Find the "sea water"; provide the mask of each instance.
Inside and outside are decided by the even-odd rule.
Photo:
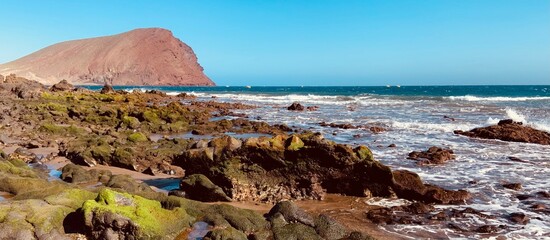
[[[283,123],[295,128],[321,132],[327,138],[341,143],[370,146],[377,160],[395,169],[405,169],[418,173],[424,181],[450,189],[465,189],[473,194],[473,200],[467,205],[457,207],[471,207],[496,217],[492,219],[476,219],[461,223],[465,226],[478,224],[503,225],[508,227],[494,236],[502,235],[512,238],[541,238],[550,237],[550,218],[549,214],[534,211],[517,199],[516,195],[550,190],[550,146],[524,143],[506,142],[498,140],[473,139],[453,134],[453,130],[465,130],[495,124],[500,120],[510,118],[537,129],[550,132],[550,86],[385,86],[381,87],[168,87],[117,87],[127,91],[158,89],[173,95],[184,92],[198,96],[198,100],[210,101],[214,95],[217,101],[228,102],[240,102],[259,106],[258,108],[238,111],[247,114],[250,119],[258,119],[274,124]],[[386,230],[412,237],[482,237],[471,233],[459,233],[439,224],[418,226],[405,225],[383,226]],[[426,150],[431,146],[450,148],[455,152],[456,159],[438,166],[420,166],[407,159],[408,152]],[[387,130],[378,134],[371,133],[368,129],[339,129],[319,126],[319,122],[336,123],[349,123],[354,125],[381,126]],[[514,212],[524,212],[532,219],[524,226],[511,223],[505,216]],[[285,108],[295,101],[305,106],[319,106],[317,111],[293,112]],[[524,189],[517,191],[503,188],[502,183],[521,183]],[[370,204],[391,205],[386,199]],[[510,156],[521,158],[524,162],[509,161]],[[543,199],[537,202],[550,206],[550,201]],[[393,143],[397,147],[387,147]],[[443,209],[450,206],[437,206]]]

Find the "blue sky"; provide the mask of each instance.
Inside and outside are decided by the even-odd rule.
[[[432,0],[326,1],[320,0],[312,1],[129,1],[123,0],[69,1],[65,0],[19,1],[3,0],[1,4],[0,39],[0,62],[10,61],[60,41],[114,34],[141,27],[160,27],[172,30],[175,35],[193,48],[206,72],[218,85],[387,85],[524,84],[550,84],[550,0]]]

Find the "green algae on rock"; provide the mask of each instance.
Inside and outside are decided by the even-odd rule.
[[[88,234],[94,239],[100,239],[106,237],[118,236],[122,238],[147,239],[164,239],[173,238],[185,228],[190,227],[195,218],[187,214],[183,208],[176,208],[169,210],[163,208],[160,202],[107,189],[103,189],[99,193],[96,199],[84,202],[82,209],[84,213],[85,223]]]

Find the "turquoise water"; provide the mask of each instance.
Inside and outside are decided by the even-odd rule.
[[[433,97],[462,96],[496,97],[496,96],[511,97],[550,97],[550,85],[542,85],[494,86],[489,86],[388,86],[369,86],[347,87],[349,86],[335,87],[269,87],[255,86],[250,88],[244,87],[226,87],[222,86],[212,87],[187,87],[165,86],[115,86],[114,88],[118,90],[123,89],[141,89],[148,90],[155,89],[167,92],[201,92],[218,93],[259,94],[279,95],[294,94],[306,95],[310,94],[319,95],[339,95],[344,96],[367,95],[415,96]],[[84,86],[93,90],[99,90],[103,86]]]

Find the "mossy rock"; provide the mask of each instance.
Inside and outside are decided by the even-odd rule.
[[[17,195],[26,192],[48,189],[52,185],[48,181],[44,179],[35,178],[17,177],[12,176],[0,178],[0,191],[8,192]]]
[[[122,119],[122,123],[126,126],[131,129],[138,129],[140,126],[140,122],[137,118],[129,116],[123,116]]]
[[[85,190],[73,188],[74,189],[69,189],[65,190],[58,194],[49,196],[44,199],[47,202],[52,205],[62,205],[73,209],[77,209],[81,207],[85,201],[95,199],[98,194],[96,193]]]
[[[286,145],[286,149],[292,151],[296,151],[304,147],[304,143],[298,136],[294,135],[291,136],[291,137],[287,139],[285,145]]]
[[[369,161],[374,161],[374,159],[373,155],[371,151],[368,147],[362,145],[355,148],[354,151],[357,155],[359,159]]]
[[[194,174],[187,177],[181,181],[180,186],[180,190],[186,191],[186,197],[192,199],[200,201],[208,202],[225,201],[231,201],[231,198],[228,197],[221,188],[213,183],[205,176],[201,174]]]
[[[141,118],[145,121],[152,123],[159,123],[161,121],[158,115],[154,112],[150,110],[147,110],[142,113]]]
[[[301,239],[314,240],[323,240],[323,238],[317,234],[314,228],[309,226],[297,223],[291,223],[283,226],[277,227],[273,227],[272,232],[273,230],[273,240],[297,240]]]
[[[143,133],[139,132],[135,132],[135,133],[130,134],[127,138],[128,141],[136,143],[143,142],[149,141],[148,140],[148,138]]]
[[[88,200],[83,204],[82,209],[84,213],[85,223],[88,233],[93,239],[99,239],[107,232],[126,238],[141,239],[172,239],[181,231],[191,226],[194,220],[183,208],[176,208],[169,210],[163,208],[160,202],[143,198],[138,196],[122,193],[107,189],[102,189],[95,200]]]
[[[117,147],[112,155],[111,165],[116,166],[122,167],[127,169],[136,170],[134,169],[135,161],[135,152],[132,148],[126,147]]]
[[[286,147],[285,146],[286,137],[282,135],[278,135],[274,137],[270,140],[271,146],[272,148],[282,150]]]
[[[247,235],[231,227],[226,227],[228,228],[220,229],[216,229],[211,231],[207,233],[203,239],[204,240],[247,240]]]
[[[64,218],[75,209],[60,205],[51,205],[42,200],[33,200],[16,201],[7,203],[8,208],[2,209],[5,205],[0,207],[0,211],[4,213],[0,215],[1,222],[0,227],[0,231],[4,237],[9,236],[14,239],[62,239],[65,237],[63,227]]]
[[[254,232],[259,232],[263,231],[268,228],[268,223],[263,216],[251,210],[245,209],[241,209],[225,204],[220,204],[218,205],[212,205],[207,208],[203,210],[203,221],[217,227],[231,227],[243,232],[251,233]]]
[[[37,178],[40,175],[37,172],[29,168],[23,161],[16,159],[11,159],[9,160],[0,160],[0,173],[8,174],[23,177]]]
[[[52,134],[61,135],[78,135],[84,132],[83,131],[83,130],[77,127],[72,125],[68,126],[64,126],[48,123],[44,123],[37,129],[40,131]]]

